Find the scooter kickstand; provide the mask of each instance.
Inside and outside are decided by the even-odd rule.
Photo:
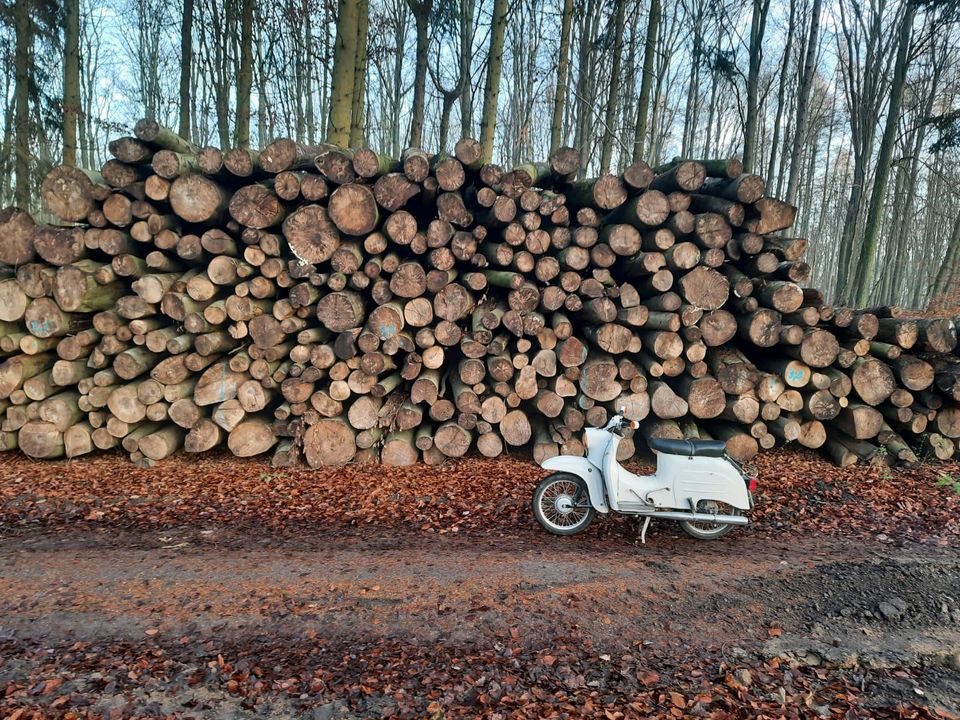
[[[651,520],[651,518],[649,515],[645,517],[640,533],[641,544],[645,544],[645,536]]]

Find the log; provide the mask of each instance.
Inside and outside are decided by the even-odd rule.
[[[18,448],[28,457],[40,459],[52,459],[64,456],[66,452],[62,432],[56,426],[51,423],[38,420],[31,420],[20,428],[17,437]]]
[[[230,198],[229,193],[212,180],[200,174],[190,174],[176,178],[170,187],[168,200],[174,212],[185,221],[198,224],[218,222],[225,216]]]
[[[935,377],[934,366],[914,356],[902,355],[888,363],[898,379],[907,389],[915,391],[925,390],[933,384]]]
[[[81,228],[59,228],[48,226],[37,226],[32,238],[32,242],[37,255],[49,264],[60,266],[75,262],[81,259],[86,255],[85,234]],[[0,232],[7,230],[10,234],[9,241],[13,247],[0,251],[0,256],[16,257],[24,255],[17,247],[21,236],[15,220],[4,223],[0,216]],[[23,264],[14,261],[13,265]]]
[[[887,399],[896,388],[896,383],[893,373],[888,365],[880,361],[872,359],[857,358],[852,365],[853,369],[851,379],[854,390],[868,405],[877,405]]]
[[[183,429],[175,425],[166,425],[160,429],[140,439],[138,445],[138,450],[147,458],[157,461],[167,458],[183,445],[184,439],[186,434]]]
[[[748,462],[756,456],[759,450],[758,441],[735,424],[714,421],[710,425],[710,432],[717,439],[725,441],[725,452],[737,462],[744,463]]]
[[[194,393],[194,402],[200,406],[211,405],[234,399],[241,384],[249,378],[246,374],[232,371],[227,361],[221,360],[207,368],[197,381]]]
[[[759,175],[742,174],[737,177],[711,178],[706,180],[702,188],[702,192],[748,205],[755,203],[762,198],[765,190],[765,182]]]
[[[729,296],[730,287],[726,278],[714,269],[700,266],[683,276],[679,283],[681,294],[692,306],[706,310],[716,310],[725,304]]]
[[[838,416],[832,422],[843,431],[855,439],[863,440],[875,437],[883,423],[883,415],[874,408],[864,404],[850,403],[846,408],[842,409]]]
[[[402,467],[415,465],[419,457],[419,453],[413,439],[413,434],[409,431],[389,433],[384,441],[380,456],[381,463],[389,466]]]
[[[328,150],[331,146],[304,146],[284,137],[273,141],[260,151],[258,159],[262,169],[269,173],[278,173],[289,170],[310,168],[314,167],[317,156]]]
[[[227,440],[228,447],[233,454],[239,457],[251,457],[265,452],[274,446],[278,439],[269,423],[256,419],[252,419],[240,423],[230,431]]]
[[[308,465],[312,468],[327,466],[341,466],[351,461],[356,453],[355,431],[341,418],[323,418],[306,430],[303,437],[304,449],[304,456]]]
[[[64,455],[68,458],[72,458],[87,454],[93,451],[95,447],[92,440],[92,435],[93,429],[88,422],[82,422],[71,426],[63,433]],[[0,448],[4,445],[0,440]]]
[[[677,394],[673,390],[666,382],[654,381],[649,383],[650,408],[655,416],[664,419],[673,419],[682,417],[688,413],[688,403],[684,398]]]
[[[286,212],[276,193],[268,187],[262,184],[253,184],[241,188],[234,193],[230,199],[228,209],[231,217],[239,223],[249,228],[260,229],[270,228],[280,224],[286,216]]]
[[[93,180],[83,171],[67,165],[59,165],[48,172],[41,185],[40,192],[44,204],[52,213],[65,222],[82,222],[95,210],[96,188]],[[12,221],[21,228],[26,221],[13,209],[4,210],[6,217],[0,215],[0,221],[6,226]],[[11,255],[20,251],[11,248]],[[21,237],[18,243],[23,242]],[[25,258],[25,262],[31,258]]]
[[[697,418],[704,419],[715,418],[723,413],[726,403],[726,396],[718,381],[714,377],[706,376],[694,379],[686,374],[677,378],[674,382],[674,387],[678,388],[681,395],[686,398],[690,414]]]
[[[328,261],[340,244],[339,232],[327,213],[326,209],[319,205],[305,205],[290,214],[283,222],[283,234],[292,253],[305,263],[320,263]]]
[[[377,225],[379,218],[377,203],[373,193],[368,186],[352,183],[339,186],[329,198],[328,207],[329,216],[334,225],[342,232],[348,235],[359,236],[364,235],[372,231]]]
[[[504,440],[508,445],[515,446],[521,446],[526,444],[530,440],[532,433],[532,429],[528,417],[523,411],[517,409],[509,411],[500,422],[500,432]]]

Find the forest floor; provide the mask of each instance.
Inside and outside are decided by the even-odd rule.
[[[350,467],[333,471],[273,470],[262,460],[180,456],[150,469],[137,469],[115,454],[68,462],[35,462],[14,453],[0,457],[0,718],[63,717],[327,718],[690,717],[955,717],[960,712],[960,493],[947,483],[960,476],[957,463],[926,465],[907,471],[872,468],[838,469],[809,453],[778,450],[759,459],[761,485],[752,525],[709,544],[686,538],[673,523],[656,523],[640,546],[633,521],[601,517],[580,537],[558,538],[539,531],[529,511],[529,496],[542,471],[525,459],[467,459],[437,468]]]

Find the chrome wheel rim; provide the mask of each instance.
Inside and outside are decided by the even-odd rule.
[[[557,480],[546,486],[540,496],[538,502],[540,513],[548,525],[557,530],[567,530],[576,527],[587,519],[589,512],[589,508],[583,507],[577,507],[577,497],[583,493],[577,483],[569,480]]]
[[[736,510],[727,504],[712,500],[701,500],[697,506],[697,512],[702,514],[723,515],[729,515],[736,514]],[[727,523],[712,521],[690,521],[689,525],[696,530],[705,534],[710,534],[722,532],[727,527]]]

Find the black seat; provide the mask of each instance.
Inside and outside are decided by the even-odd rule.
[[[719,457],[723,456],[725,452],[725,445],[724,441],[710,440],[668,439],[655,437],[646,439],[648,446],[653,450],[669,454],[690,456]]]

